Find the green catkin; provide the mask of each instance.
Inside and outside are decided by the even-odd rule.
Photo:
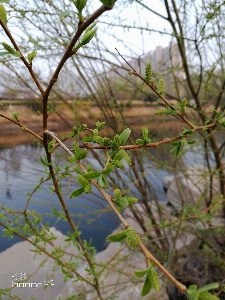
[[[120,145],[120,141],[121,143],[120,138],[120,136],[116,134],[114,137],[114,142],[118,148]]]
[[[151,282],[152,288],[154,288],[156,292],[159,292],[160,288],[160,284],[158,276],[152,264],[150,262],[149,270],[147,274],[149,281]]]
[[[157,90],[160,95],[164,97],[165,94],[164,87],[165,84],[163,79],[161,78],[160,78],[157,86]]]
[[[112,164],[117,168],[122,169],[124,169],[124,167],[123,163],[118,160],[114,160]]]
[[[83,149],[85,150],[79,151],[81,152],[76,155],[76,156],[78,160],[80,160],[86,158],[87,154],[88,154],[88,150],[87,149]]]
[[[148,84],[150,84],[152,80],[152,66],[150,61],[146,66],[145,75],[145,79]]]
[[[133,229],[129,229],[127,233],[127,239],[126,239],[128,246],[132,249],[136,249],[137,247],[141,242],[141,240],[139,236]]]
[[[128,202],[130,206],[136,204],[138,201],[138,199],[132,196],[126,196],[122,197],[125,198]]]
[[[185,97],[184,99],[181,100],[180,105],[181,109],[181,113],[184,114],[185,112],[186,105],[187,101]]]
[[[157,110],[153,113],[156,115],[167,115],[169,113],[168,109],[160,109],[162,110]]]

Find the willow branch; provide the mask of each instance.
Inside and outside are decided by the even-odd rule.
[[[31,130],[29,129],[21,123],[18,121],[16,121],[16,120],[9,117],[1,113],[0,112],[0,117],[2,117],[14,123],[20,127],[21,127],[22,130],[27,132],[29,133],[42,142],[43,139],[37,134]]]
[[[8,37],[12,43],[15,49],[20,52],[21,57],[20,58],[23,62],[27,68],[33,79],[35,83],[42,95],[43,97],[44,93],[44,90],[41,85],[37,77],[32,69],[32,65],[28,62],[21,52],[19,47],[8,29],[2,21],[0,18],[0,24],[3,29]]]

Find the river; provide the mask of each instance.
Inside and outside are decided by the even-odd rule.
[[[32,192],[34,188],[38,183],[39,178],[43,176],[44,167],[40,162],[39,157],[44,157],[44,151],[42,147],[30,144],[31,145],[18,145],[14,147],[2,148],[0,150],[0,212],[3,206],[18,211],[24,210],[28,197],[28,193]],[[106,236],[110,234],[119,224],[118,220],[113,213],[105,210],[107,203],[96,190],[89,194],[84,194],[77,198],[69,199],[70,192],[79,187],[76,183],[74,179],[69,178],[62,181],[63,191],[63,195],[76,224],[78,224],[79,229],[82,233],[81,238],[88,241],[93,237],[93,244],[99,252],[104,246]],[[32,200],[29,205],[29,210],[34,210],[42,214],[43,218],[43,224],[49,221],[50,227],[53,226],[64,234],[71,230],[67,222],[61,220],[56,223],[57,217],[53,216],[52,209],[53,205],[60,212],[61,206],[56,195],[50,191],[49,187],[53,185],[50,180],[42,185],[42,190],[38,190],[32,197]],[[162,170],[156,170],[149,168],[146,177],[149,182],[154,185],[158,199],[162,201],[166,200],[163,190],[162,178],[169,173]],[[12,239],[3,236],[2,228],[0,228],[0,253],[15,243],[22,241],[22,239],[16,236]],[[130,187],[131,192],[137,194],[137,190],[124,173],[123,178]],[[60,152],[55,159],[55,165],[65,164],[65,158],[60,156]],[[93,157],[89,156],[89,161],[94,162]]]

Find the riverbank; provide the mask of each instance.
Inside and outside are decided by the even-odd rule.
[[[122,107],[122,112],[126,123],[125,125],[121,118],[121,114],[115,115],[120,124],[121,130],[128,126],[133,129],[140,131],[143,126],[147,126],[153,136],[158,136],[163,131],[166,137],[171,132],[178,134],[181,130],[183,123],[171,116],[168,117],[166,121],[166,127],[162,116],[158,116],[154,115],[154,111],[163,107],[155,106],[150,106],[140,102],[139,104],[136,102],[129,107]],[[65,134],[69,133],[74,126],[85,123],[90,127],[94,127],[96,121],[105,121],[102,111],[97,106],[90,106],[90,104],[83,104],[78,107],[71,106],[70,104],[58,103],[50,113],[49,111],[48,122],[48,128],[59,135],[63,133]],[[42,136],[42,115],[38,112],[33,111],[30,107],[23,105],[14,105],[7,103],[0,107],[0,112],[6,116],[12,118],[12,113],[16,112],[21,123],[28,128],[38,134]],[[22,144],[27,144],[35,142],[35,138],[26,132],[23,132],[19,126],[0,116],[0,147],[10,146],[10,147]]]

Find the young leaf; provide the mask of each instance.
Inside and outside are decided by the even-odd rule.
[[[71,11],[65,10],[67,11],[63,11],[59,14],[59,18],[60,22],[62,22],[64,18],[70,15]]]
[[[81,12],[84,8],[87,2],[87,0],[73,0],[74,3],[78,11]]]
[[[84,187],[80,188],[76,190],[75,190],[71,193],[70,198],[75,198],[81,195],[84,191]]]
[[[199,294],[198,300],[219,300],[222,298],[219,298],[215,295],[214,295],[207,291],[200,293]]]
[[[120,137],[121,145],[122,145],[126,142],[131,133],[131,130],[129,128],[125,129],[120,135]]]
[[[198,300],[198,298],[199,294],[197,290],[197,286],[195,285],[191,285],[187,290],[186,294],[187,294],[189,300]]]
[[[104,129],[105,122],[101,122],[97,121],[96,123],[96,127],[99,132],[103,127]]]
[[[118,204],[123,208],[124,208],[128,207],[129,203],[124,197],[122,197],[114,202],[116,202],[116,204]]]
[[[180,144],[181,141],[179,139],[178,141],[174,141],[170,142],[171,145],[176,146],[179,144]]]
[[[178,159],[180,155],[181,147],[182,144],[181,143],[177,146],[175,154],[175,158]]]
[[[202,287],[198,289],[198,292],[203,292],[213,289],[218,289],[219,287],[219,283],[215,282],[213,283],[211,283]]]
[[[100,0],[103,4],[103,5],[109,9],[112,9],[116,0]]]
[[[2,56],[10,54],[9,52],[0,52],[0,56]]]
[[[181,136],[189,135],[190,134],[194,134],[194,131],[191,129],[182,128],[184,129],[183,130],[181,134]]]
[[[108,184],[104,176],[102,174],[99,176],[98,183],[101,187],[106,188],[108,187]]]
[[[88,194],[92,191],[92,186],[89,182],[88,184],[84,186],[84,192]]]
[[[77,180],[80,185],[84,187],[90,183],[83,177],[83,176],[79,174],[77,177]]]
[[[137,139],[136,142],[136,144],[141,145],[143,145],[144,144],[144,140],[140,139]]]
[[[151,290],[153,286],[152,287],[152,282],[149,278],[149,276],[146,276],[142,290],[141,294],[142,296],[146,296]]]
[[[5,49],[6,50],[11,54],[14,54],[15,50],[15,48],[14,50],[11,46],[4,42],[2,42],[2,45]]]
[[[116,234],[109,235],[106,239],[108,242],[119,242],[126,238],[127,234],[127,229],[125,230],[123,230]]]
[[[83,174],[83,177],[87,180],[91,180],[96,178],[100,176],[101,173],[99,172],[91,172],[87,174]]]
[[[119,161],[123,159],[130,165],[131,165],[131,161],[130,158],[124,149],[121,149],[118,153],[115,158],[115,160],[119,160]]]
[[[106,175],[111,173],[114,169],[114,166],[112,165],[109,167],[103,171],[102,170],[102,174]]]
[[[7,13],[3,4],[0,4],[0,18],[4,25],[7,26]]]
[[[148,273],[148,269],[144,270],[136,271],[134,273],[135,277],[139,279],[146,275]]]
[[[37,55],[37,51],[33,51],[27,55],[28,61],[31,63],[36,56]]]
[[[54,140],[52,140],[48,145],[48,151],[51,152],[55,146],[56,145],[56,141]]]
[[[81,140],[84,142],[89,143],[93,142],[93,138],[91,137],[85,137]]]
[[[103,187],[106,188],[108,188],[108,183],[105,178],[106,177],[102,176]]]
[[[148,139],[148,130],[145,126],[144,128],[143,126],[142,131],[144,139]]]
[[[117,188],[117,189],[114,190],[114,195],[116,199],[119,199],[122,195],[121,190]]]
[[[187,141],[188,144],[194,144],[198,141],[197,140],[193,140],[191,141]]]
[[[80,150],[78,142],[74,142],[73,146],[74,148],[74,150],[76,154],[80,153]]]
[[[13,111],[12,116],[17,122],[19,121],[18,116],[16,112],[14,112]]]

